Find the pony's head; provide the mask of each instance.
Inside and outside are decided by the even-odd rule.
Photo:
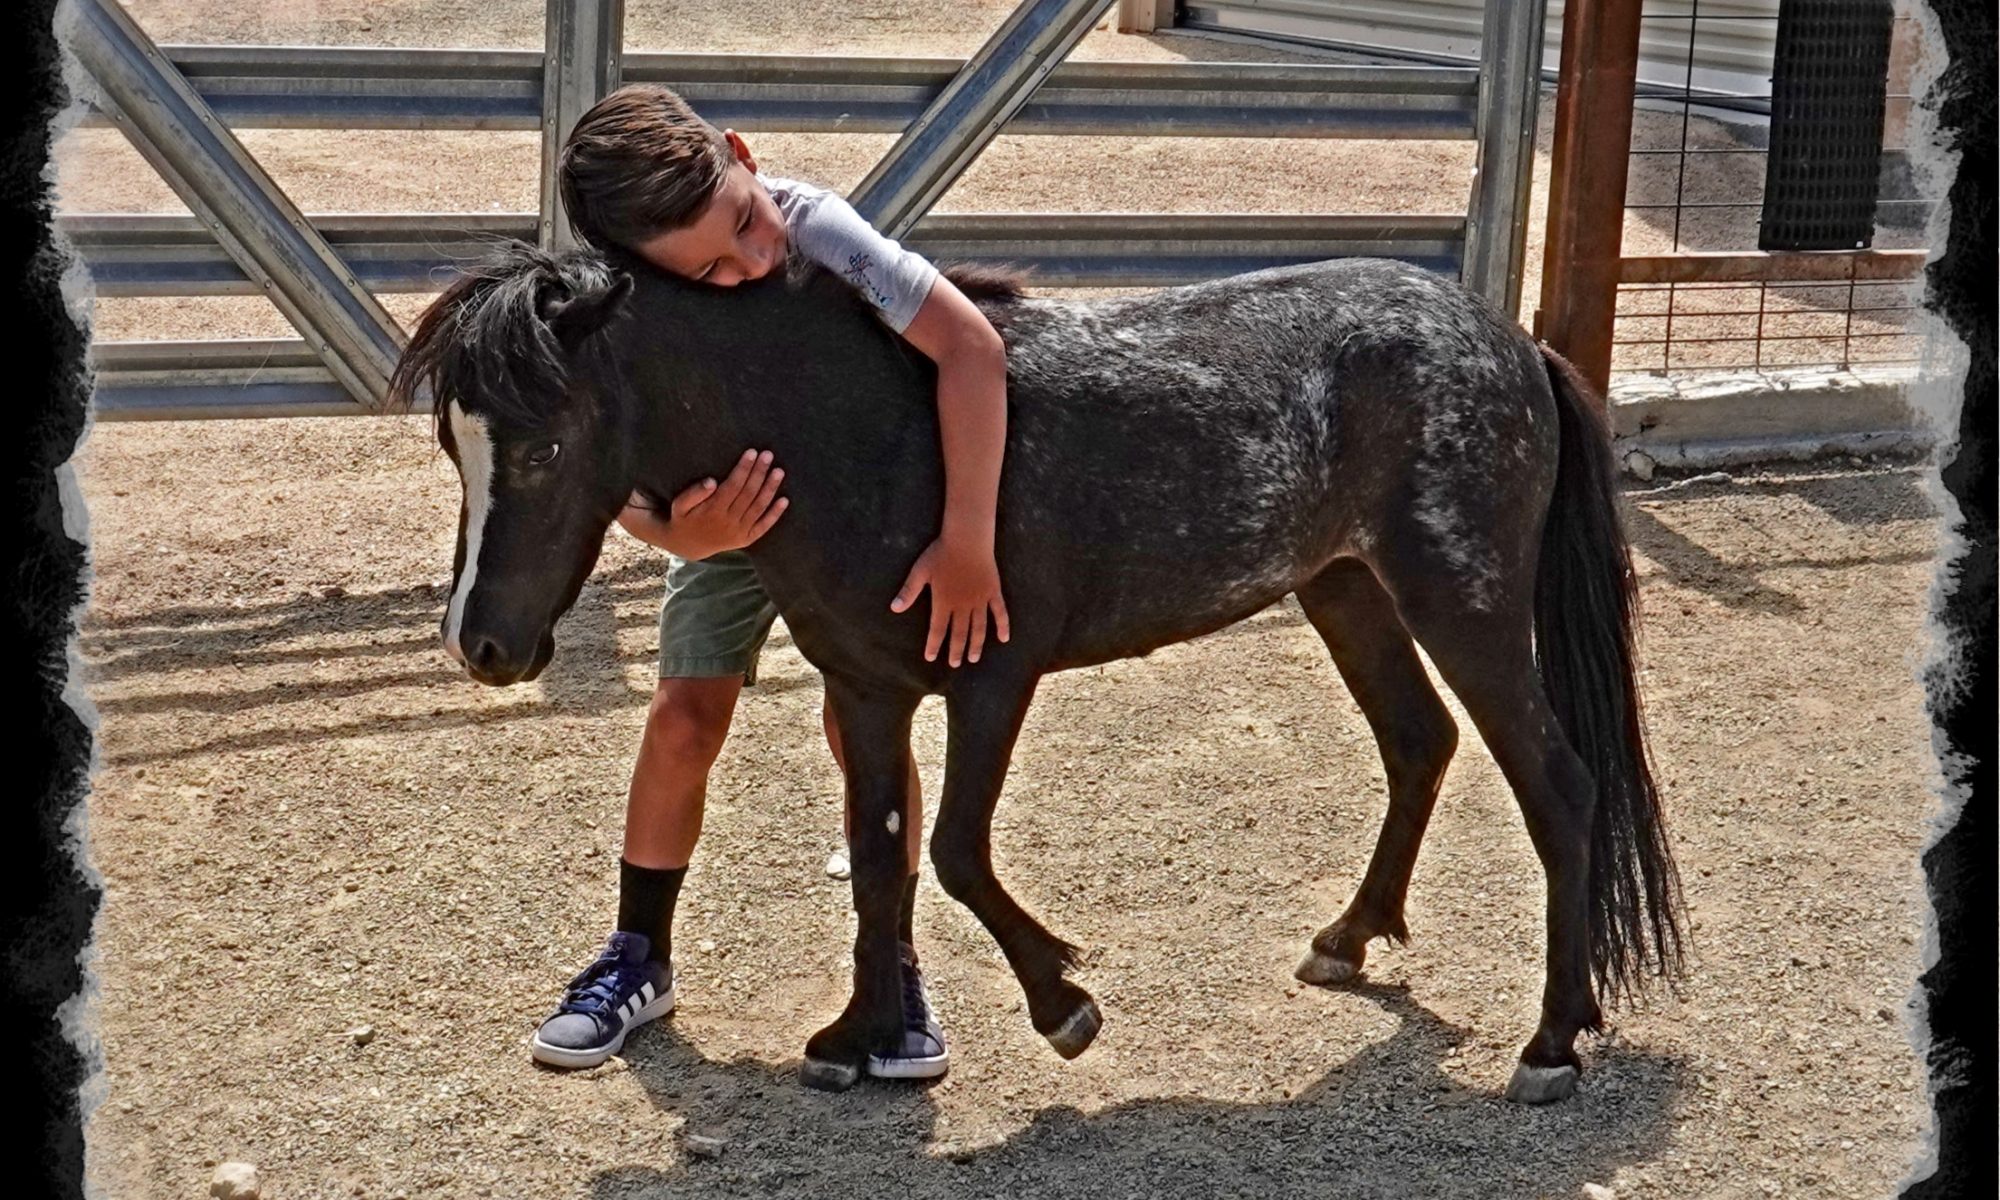
[[[393,373],[390,402],[407,408],[429,393],[438,441],[457,467],[463,488],[451,593],[441,630],[447,649],[479,682],[502,685],[535,678],[554,655],[553,626],[574,602],[632,485],[632,404],[617,379],[605,330],[632,291],[632,278],[589,253],[552,254],[514,243],[471,268],[427,309]]]

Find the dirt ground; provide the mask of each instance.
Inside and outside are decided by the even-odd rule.
[[[1543,882],[1514,802],[1468,725],[1416,873],[1408,948],[1375,948],[1366,983],[1341,991],[1299,986],[1290,967],[1358,882],[1387,801],[1370,733],[1294,603],[1147,659],[1049,678],[1031,715],[996,827],[997,865],[1023,903],[1096,956],[1085,978],[1107,1015],[1097,1046],[1066,1065],[1036,1036],[991,939],[925,875],[917,929],[955,1063],[939,1084],[810,1094],[792,1078],[804,1041],[845,999],[852,916],[822,864],[838,842],[837,778],[820,736],[818,679],[778,630],[718,769],[677,935],[682,1005],[601,1069],[566,1075],[532,1065],[526,1037],[610,926],[626,778],[653,679],[661,558],[616,534],[540,682],[495,692],[466,682],[437,646],[459,485],[419,419],[98,425],[78,456],[96,572],[80,645],[101,742],[85,837],[104,887],[91,1015],[105,1067],[88,1133],[93,1188],[104,1197],[201,1197],[217,1162],[254,1162],[268,1197],[1043,1196],[1578,1196],[1591,1183],[1625,1197],[1886,1196],[1910,1167],[1928,1119],[1905,1006],[1916,974],[1930,758],[1917,665],[1937,526],[1919,464],[1874,460],[1737,471],[1730,481],[1631,485],[1627,515],[1645,583],[1647,688],[1654,748],[1694,925],[1695,967],[1681,994],[1615,1013],[1573,1101],[1529,1110],[1499,1100],[1540,994]],[[1097,144],[1067,161],[1048,139],[1003,139],[952,197],[958,208],[1433,210],[1462,185],[1469,147],[1235,142]],[[272,134],[247,139],[308,210],[531,207],[534,151],[527,138]],[[132,2],[160,40],[535,45],[540,5]],[[628,41],[642,47],[965,53],[1008,5],[871,4],[835,24],[773,14],[816,7],[634,3]],[[172,209],[141,163],[89,132],[73,139],[61,183],[69,210]],[[98,337],[237,335],[265,331],[247,302],[129,301],[98,306]],[[763,137],[767,163],[836,185],[857,179],[883,140]],[[1085,57],[1232,57],[1232,43],[1097,33]],[[927,793],[941,775],[942,713],[927,705],[916,738]],[[724,1138],[719,1159],[689,1156],[686,1133]]]

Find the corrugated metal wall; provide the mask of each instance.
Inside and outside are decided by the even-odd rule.
[[[1483,5],[1479,0],[1188,0],[1180,6],[1179,22],[1182,26],[1270,36],[1345,49],[1371,50],[1451,61],[1478,61]],[[1699,0],[1692,85],[1697,92],[1759,97],[1768,96],[1778,0]],[[1677,93],[1688,84],[1689,21],[1673,19],[1695,13],[1695,0],[1650,0],[1642,30],[1640,82],[1670,87]],[[1544,65],[1551,73],[1558,61],[1563,0],[1549,0]]]

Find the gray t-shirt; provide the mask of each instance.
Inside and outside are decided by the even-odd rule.
[[[785,219],[790,242],[801,254],[847,281],[878,310],[881,317],[892,330],[902,333],[923,305],[938,275],[936,268],[920,255],[876,231],[842,196],[817,186],[789,179],[758,175]]]

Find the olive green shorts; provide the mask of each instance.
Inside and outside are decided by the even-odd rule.
[[[690,561],[671,555],[659,625],[659,674],[661,678],[718,678],[741,675],[746,685],[754,685],[757,660],[777,614],[747,554],[740,550],[720,553],[702,561]]]

